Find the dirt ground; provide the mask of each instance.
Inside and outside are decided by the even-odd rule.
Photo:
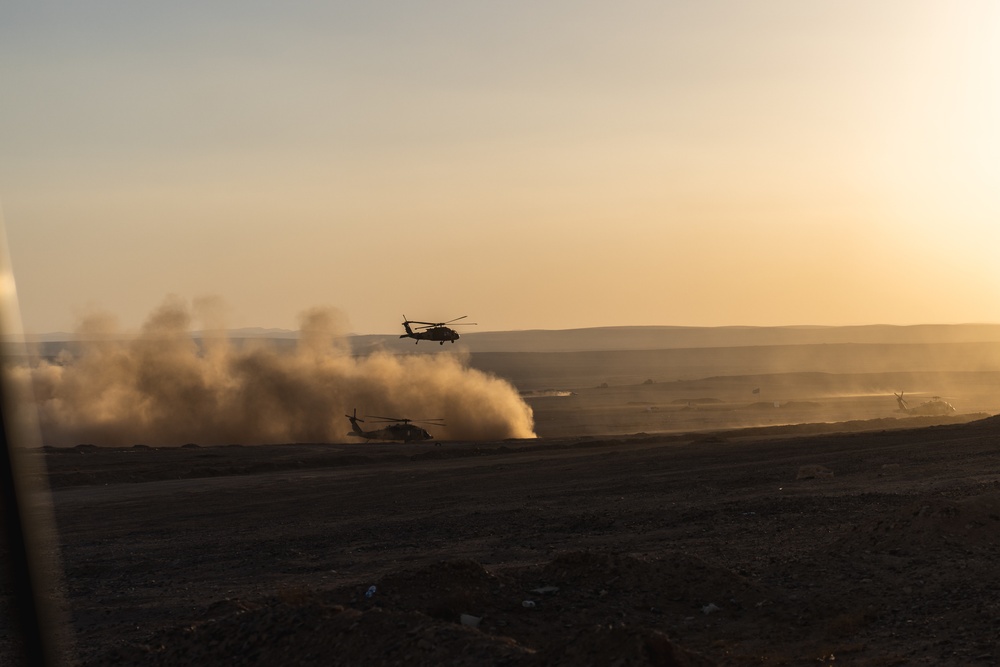
[[[298,445],[112,449],[83,446],[41,452],[50,472],[65,575],[63,587],[74,662],[81,665],[485,665],[795,665],[996,664],[1000,659],[1000,573],[995,556],[1000,545],[1000,417],[927,427],[928,420],[888,420],[870,425],[880,430],[836,434],[837,425],[686,435],[551,439],[491,443]]]

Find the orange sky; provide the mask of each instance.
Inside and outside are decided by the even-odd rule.
[[[6,88],[0,122],[0,196],[26,329],[35,332],[68,330],[88,308],[107,309],[132,328],[169,293],[189,299],[216,294],[228,303],[229,325],[295,328],[297,313],[315,304],[340,307],[358,332],[395,332],[401,316],[440,321],[467,314],[485,330],[622,325],[737,325],[1000,322],[1000,129],[1000,8],[992,2],[865,2],[545,3],[330,3],[326,5],[174,2],[152,7],[100,0],[87,6],[43,2],[9,10],[0,22],[0,74]]]

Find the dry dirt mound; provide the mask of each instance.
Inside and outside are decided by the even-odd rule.
[[[885,550],[896,549],[908,551],[921,547],[934,546],[953,546],[965,549],[1000,545],[1000,494],[987,494],[959,500],[955,500],[939,497],[926,498],[901,508],[888,517],[859,527],[850,540],[859,542],[867,547]]]
[[[453,665],[457,667],[490,664],[522,665],[526,667],[598,665],[677,667],[705,667],[713,662],[673,642],[658,626],[663,622],[664,594],[684,603],[684,615],[693,609],[691,601],[710,594],[740,596],[748,587],[741,579],[692,560],[674,559],[658,571],[657,564],[626,557],[571,553],[543,567],[512,568],[494,575],[472,560],[445,561],[419,569],[392,573],[376,583],[369,596],[364,586],[327,591],[294,590],[264,601],[226,600],[210,605],[198,622],[154,635],[144,644],[119,647],[99,658],[85,663],[85,667],[108,664],[129,665],[220,664],[243,665]],[[560,582],[539,587],[538,580]]]
[[[467,559],[443,562],[430,567],[412,571],[406,571],[389,575],[380,582],[375,591],[376,601],[380,605],[419,611],[437,619],[458,622],[463,613],[482,617],[488,608],[495,605],[503,584],[477,562]]]
[[[120,648],[92,664],[145,665],[289,665],[308,666],[405,665],[417,667],[442,665],[471,666],[489,664],[512,664],[531,655],[530,651],[505,638],[493,637],[461,625],[438,621],[419,614],[393,612],[376,609],[361,611],[328,604],[314,599],[296,604],[274,602],[161,634],[146,645]]]
[[[717,611],[726,614],[734,614],[744,609],[754,607],[771,597],[758,587],[737,574],[682,553],[669,553],[655,560],[641,560],[632,556],[583,552],[574,552],[558,557],[543,569],[541,578],[567,592],[563,595],[609,597],[629,602],[631,606],[647,607],[661,611],[668,609],[678,614],[704,614],[704,608],[718,607]]]

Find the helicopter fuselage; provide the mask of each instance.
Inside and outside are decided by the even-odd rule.
[[[915,407],[910,408],[903,397],[903,393],[895,394],[899,408],[897,411],[912,415],[927,416],[943,416],[955,413],[955,408],[949,403],[938,397],[934,397],[932,400],[922,403]]]
[[[444,343],[449,341],[453,343],[460,338],[459,334],[454,330],[445,326],[431,328],[421,331],[414,331],[406,324],[407,333],[399,336],[402,338],[414,338],[418,344],[420,340],[424,340],[438,342],[443,345]]]
[[[352,431],[346,435],[372,440],[381,440],[410,442],[430,440],[433,436],[424,429],[408,422],[410,420],[400,420],[400,423],[393,423],[384,428],[365,431],[359,425],[360,420],[356,415],[356,410],[354,415],[346,415],[352,426]]]

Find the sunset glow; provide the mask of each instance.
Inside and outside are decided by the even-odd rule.
[[[104,0],[96,3],[37,3],[5,11],[0,26],[0,69],[5,91],[0,123],[0,196],[25,326],[31,332],[69,330],[94,307],[115,313],[132,328],[169,293],[188,299],[215,294],[228,304],[229,326],[295,327],[296,313],[318,304],[345,311],[355,332],[394,332],[402,315],[437,320],[468,314],[485,330],[629,325],[743,325],[997,322],[1000,299],[1000,128],[1000,10],[993,2],[778,2],[485,4],[452,2],[259,6],[181,2],[147,6]]]

